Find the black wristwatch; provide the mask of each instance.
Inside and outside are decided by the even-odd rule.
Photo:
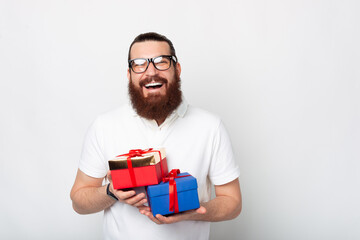
[[[109,190],[110,182],[107,186],[106,192],[108,196],[109,196],[115,200],[118,200],[118,198]]]

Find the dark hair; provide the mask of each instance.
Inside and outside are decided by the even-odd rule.
[[[163,35],[159,34],[155,32],[150,32],[146,33],[143,33],[139,35],[134,39],[129,48],[128,57],[128,62],[130,59],[130,55],[131,49],[134,44],[138,42],[153,41],[163,42],[167,42],[170,48],[170,53],[172,56],[176,56],[175,48],[174,47],[172,43],[168,38]]]

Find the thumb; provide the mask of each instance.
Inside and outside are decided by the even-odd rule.
[[[110,181],[108,182],[112,182],[111,172],[110,169],[107,173],[107,179]]]
[[[205,214],[207,211],[205,207],[201,206],[199,207],[201,208],[196,209],[196,213],[201,214]]]

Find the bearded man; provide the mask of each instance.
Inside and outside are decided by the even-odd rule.
[[[90,127],[86,136],[77,174],[71,193],[74,210],[80,214],[87,214],[104,211],[104,222],[103,227],[105,239],[209,239],[210,222],[229,220],[238,216],[241,212],[242,202],[239,181],[239,169],[235,162],[229,137],[220,119],[210,113],[187,104],[180,89],[180,82],[181,67],[176,55],[172,42],[164,36],[156,33],[144,33],[136,37],[130,46],[128,57],[129,68],[127,74],[129,81],[129,95],[131,104],[126,104],[117,109],[99,116]],[[167,216],[158,215],[154,216],[147,205],[147,199],[143,188],[115,190],[112,183],[111,176],[108,166],[108,161],[121,153],[127,152],[131,149],[145,149],[151,147],[165,147],[169,169],[177,169],[188,172],[197,179],[200,208]],[[215,191],[215,197],[211,200],[211,188],[213,184]],[[103,184],[105,179],[107,183]]]

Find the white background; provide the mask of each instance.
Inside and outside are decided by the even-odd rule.
[[[156,31],[166,35],[173,41],[182,67],[182,87],[188,102],[220,115],[229,131],[238,163],[242,172],[240,179],[243,196],[243,211],[236,220],[212,224],[211,239],[281,240],[296,239],[360,239],[360,233],[360,163],[360,96],[360,59],[359,0],[313,0],[163,1],[50,1],[0,0],[0,180],[1,184],[0,239],[99,239],[102,235],[102,214],[80,216],[72,210],[69,194],[76,172],[84,134],[96,115],[114,108],[127,101],[126,63],[128,47],[135,36],[142,32]]]

